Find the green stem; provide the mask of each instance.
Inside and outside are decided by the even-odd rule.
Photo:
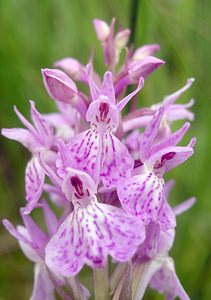
[[[140,0],[132,0],[131,3],[130,20],[130,27],[131,33],[130,37],[129,44],[131,44],[135,42],[135,38],[137,23],[138,15],[138,11]]]
[[[95,299],[98,300],[109,300],[109,290],[108,271],[108,264],[103,268],[96,269],[93,271],[94,283],[94,287]]]

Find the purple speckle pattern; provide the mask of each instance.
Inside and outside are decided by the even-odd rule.
[[[96,202],[94,198],[86,208],[78,206],[66,219],[60,227],[57,233],[51,239],[46,248],[46,263],[51,269],[65,276],[72,276],[78,273],[85,263],[94,268],[104,266],[108,255],[110,255],[118,261],[124,262],[129,260],[136,251],[138,246],[145,239],[145,229],[142,221],[127,214],[120,208]]]
[[[108,188],[116,186],[119,181],[128,178],[131,174],[134,165],[134,161],[132,157],[130,155],[125,145],[116,138],[113,134],[109,133],[105,133],[103,137],[103,143],[104,157],[103,166],[101,170],[101,174],[100,174],[105,187],[109,187]]]
[[[25,213],[30,213],[34,207],[36,207],[37,204],[42,194],[45,176],[44,172],[42,168],[39,163],[38,159],[35,157],[28,162],[25,172],[25,184],[26,198],[27,204],[25,208]]]
[[[134,176],[122,182],[118,185],[117,192],[120,200],[125,210],[131,213],[132,215],[137,216],[146,224],[152,221],[156,221],[158,217],[159,211],[163,200],[164,186],[164,181],[162,178],[158,178],[154,173],[150,172],[148,173]]]
[[[73,166],[77,167],[80,170],[84,171],[93,177],[93,173],[95,173],[95,176],[97,180],[99,177],[99,171],[101,155],[100,138],[100,137],[95,130],[91,129],[81,133],[73,138],[70,142],[68,146],[68,150],[71,156]]]

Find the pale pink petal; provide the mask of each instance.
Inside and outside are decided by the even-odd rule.
[[[162,178],[158,178],[155,174],[151,173],[145,173],[147,174],[137,175],[132,177],[119,184],[117,188],[117,193],[119,197],[121,203],[124,209],[131,214],[140,218],[147,224],[150,222],[155,222],[158,218],[159,211],[163,201],[164,187],[164,181]]]
[[[69,76],[62,71],[57,69],[42,69],[43,80],[47,91],[51,98],[57,101],[59,101],[70,104],[78,110],[80,114],[84,117],[87,109],[87,107],[84,101],[84,100],[79,94],[76,86]]]
[[[137,87],[134,91],[120,101],[117,105],[118,108],[121,112],[123,109],[132,98],[141,90],[144,84],[144,79],[141,77],[140,77],[138,86]]]
[[[194,78],[189,78],[191,79],[188,79],[184,87],[183,87],[179,90],[172,94],[167,96],[164,98],[163,103],[164,105],[169,104],[167,105],[172,104],[187,90],[188,90],[195,80]]]
[[[103,137],[103,154],[104,152],[103,164],[100,175],[102,179],[104,186],[110,188],[116,186],[119,181],[130,177],[134,165],[134,161],[129,153],[125,145],[117,139],[114,135],[109,133],[105,133]]]
[[[60,101],[67,103],[70,103],[72,97],[76,95],[78,91],[76,86],[73,80],[70,79],[63,71],[56,69],[42,69],[42,73],[45,87],[50,96],[55,100]]]
[[[160,292],[165,294],[167,300],[174,300],[177,296],[182,300],[190,300],[189,296],[187,294],[181,284],[176,274],[173,259],[169,257],[170,258],[166,258],[166,260],[161,269],[156,272],[153,277],[150,284],[152,288],[153,288]]]
[[[92,63],[89,63],[87,66],[86,71],[87,75],[87,79],[89,86],[91,97],[93,101],[97,99],[100,95],[100,90],[96,83],[94,79],[94,74],[93,67]]]
[[[115,94],[113,82],[113,76],[111,72],[107,71],[104,75],[104,77],[101,90],[101,94],[107,96],[110,102],[114,104],[116,103],[115,96]]]
[[[163,116],[164,110],[165,109],[160,108],[154,115],[152,119],[150,121],[145,130],[140,143],[140,158],[142,162],[143,162],[149,158],[150,154],[150,150],[153,144],[153,142],[155,138],[158,133],[160,125],[161,120]]]
[[[55,62],[54,65],[55,67],[63,69],[69,76],[75,80],[86,82],[86,73],[85,68],[79,61],[75,59],[70,57],[67,57]]]
[[[57,217],[53,211],[48,204],[46,200],[43,200],[42,203],[42,207],[44,215],[46,225],[48,230],[49,236],[51,236],[56,233],[56,232],[58,228],[59,223]]]
[[[136,83],[139,79],[141,77],[145,78],[144,79],[148,76],[160,66],[164,64],[165,63],[163,60],[156,58],[152,56],[148,56],[143,59],[139,61],[133,61],[129,64],[128,71],[129,76],[131,83]]]
[[[36,131],[35,129],[29,121],[20,113],[16,107],[17,106],[14,106],[14,110],[19,119],[26,128],[35,135],[36,135]]]
[[[26,168],[25,175],[25,183],[26,199],[27,203],[25,208],[24,210],[24,214],[29,214],[38,204],[38,202],[42,194],[44,181],[45,177],[44,171],[39,162],[37,158],[38,157],[33,157],[28,163]]]
[[[99,19],[94,19],[93,21],[95,32],[96,30],[97,38],[102,42],[104,42],[108,37],[110,33],[110,28],[108,24],[104,21]]]
[[[44,263],[38,263],[35,265],[34,274],[34,283],[32,295],[29,300],[56,300],[56,298],[54,292],[54,286],[49,277],[48,271],[45,266]]]
[[[141,47],[136,50],[135,51],[133,55],[132,59],[136,61],[140,60],[146,57],[147,56],[151,56],[156,52],[159,50],[160,50],[160,46],[157,44],[148,44],[150,45],[146,45]]]
[[[34,221],[29,215],[25,215],[23,209],[21,209],[21,215],[28,235],[30,239],[31,240],[37,245],[39,246],[41,256],[45,255],[44,254],[44,249],[48,239],[47,235],[41,229]]]
[[[167,137],[161,140],[162,141],[158,143],[154,145],[153,145],[150,151],[150,155],[152,155],[156,153],[161,150],[170,146],[176,146],[182,139],[188,130],[190,126],[190,122],[189,124],[188,122],[184,124],[180,129],[173,133],[168,135]]]
[[[4,226],[9,232],[12,236],[16,238],[19,242],[21,242],[25,244],[30,248],[34,250],[35,252],[39,251],[39,249],[38,245],[37,245],[28,238],[27,238],[16,229],[11,222],[6,219],[3,219],[2,222]]]
[[[173,188],[175,184],[175,181],[173,180],[168,180],[165,184],[165,193],[166,199],[168,199],[171,191]]]
[[[31,132],[26,129],[18,128],[13,128],[9,129],[5,128],[1,130],[1,134],[7,138],[10,139],[17,141],[20,143],[30,151],[33,151],[39,145]]]
[[[197,199],[193,197],[191,198],[190,198],[180,204],[179,204],[175,206],[174,207],[173,209],[174,213],[176,216],[181,214],[188,210],[195,204],[196,200]]]
[[[44,184],[44,192],[45,190],[48,194],[50,199],[56,206],[63,207],[67,204],[67,200],[62,192],[60,187],[48,184]]]
[[[33,101],[30,101],[31,115],[32,120],[34,125],[37,130],[37,138],[40,139],[42,144],[49,148],[52,146],[54,137],[54,134],[52,126],[48,123],[44,116],[41,115],[37,110]]]
[[[18,240],[19,245],[22,251],[27,258],[31,261],[35,263],[40,262],[41,260],[41,258],[39,254],[33,248],[29,247],[30,246],[21,240]],[[31,241],[31,238],[27,230],[24,226],[18,225],[17,227],[17,231],[27,239]]]

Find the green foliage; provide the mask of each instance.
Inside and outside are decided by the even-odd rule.
[[[177,184],[171,198],[173,203],[177,203],[193,195],[197,195],[197,203],[194,208],[183,216],[178,218],[177,236],[172,254],[175,259],[178,274],[190,295],[191,299],[210,299],[211,291],[211,262],[210,257],[211,245],[210,241],[211,227],[211,202],[209,198],[211,194],[210,173],[211,157],[211,140],[209,132],[210,128],[211,112],[210,98],[211,92],[210,76],[211,56],[210,52],[211,46],[210,16],[211,4],[209,0],[198,1],[194,0],[141,0],[139,7],[135,46],[145,43],[158,43],[162,46],[159,56],[166,61],[166,65],[150,76],[140,97],[140,105],[148,105],[161,100],[163,96],[181,87],[185,82],[187,77],[196,77],[196,82],[183,99],[194,96],[196,100],[194,111],[197,117],[188,136],[195,135],[198,139],[195,156],[189,161],[175,170],[170,176],[176,178]],[[24,0],[0,0],[0,104],[0,127],[14,127],[20,125],[13,111],[14,103],[27,117],[29,108],[28,99],[34,99],[41,111],[47,112],[54,108],[53,102],[48,97],[43,86],[40,71],[41,67],[51,67],[54,61],[66,56],[75,57],[87,64],[90,53],[90,44],[95,51],[96,55],[95,65],[98,70],[103,71],[101,65],[102,55],[101,50],[96,40],[91,20],[96,17],[101,18],[109,22],[114,15],[117,19],[118,23],[125,27],[129,25],[130,0],[89,1],[47,0],[28,1]],[[18,208],[24,205],[24,167],[28,158],[28,153],[20,146],[1,137],[0,143],[0,192],[1,196],[0,217],[7,217],[18,224]],[[32,272],[32,266],[18,250],[17,243],[0,227],[1,238],[0,253],[4,258],[0,260],[0,298],[22,300],[28,298],[31,292]],[[146,299],[163,299],[151,291],[147,294]]]

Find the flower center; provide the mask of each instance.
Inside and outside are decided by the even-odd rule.
[[[83,186],[82,182],[78,176],[72,176],[70,179],[72,185],[75,189],[76,191],[75,196],[80,199],[81,198],[84,196],[83,187]]]
[[[103,123],[107,117],[107,116],[109,112],[109,106],[106,102],[102,102],[99,107],[100,115],[100,119]]]

